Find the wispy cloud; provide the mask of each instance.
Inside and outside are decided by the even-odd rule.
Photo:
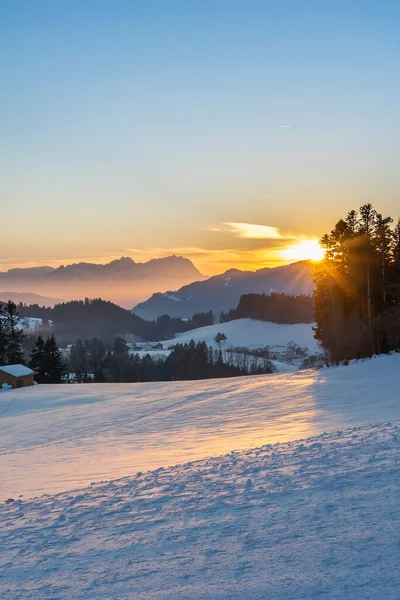
[[[277,227],[266,225],[262,225],[246,223],[226,222],[222,224],[229,228],[231,232],[235,234],[239,238],[266,240],[289,240],[296,239],[296,236],[284,234]]]
[[[280,125],[279,128],[290,128],[293,126],[289,124],[284,124],[286,125]]]

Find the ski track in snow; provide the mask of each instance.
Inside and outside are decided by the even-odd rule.
[[[92,486],[83,490],[0,505],[0,597],[9,600],[113,600],[131,599],[144,600],[299,600],[304,599],[398,600],[400,585],[400,422],[354,428],[320,435],[301,441],[272,445],[158,470]]]

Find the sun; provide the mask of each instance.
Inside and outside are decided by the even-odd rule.
[[[304,240],[294,245],[293,245],[282,251],[282,254],[286,260],[307,260],[318,261],[323,259],[324,255],[324,249],[320,245],[318,239],[313,239],[309,240]]]

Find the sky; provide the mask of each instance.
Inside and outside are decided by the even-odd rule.
[[[299,240],[318,238],[351,209],[371,201],[379,211],[397,218],[399,212],[400,171],[397,165],[400,147],[400,2],[385,0],[189,0],[0,0],[0,200],[1,206],[0,271],[14,266],[53,265],[81,260],[104,262],[122,255],[141,261],[172,254],[188,256],[204,274],[215,274],[231,267],[254,269],[287,261],[283,250]]]

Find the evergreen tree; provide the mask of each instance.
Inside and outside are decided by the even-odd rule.
[[[102,340],[98,340],[97,338],[93,338],[88,344],[89,360],[90,368],[93,373],[94,378],[94,382],[105,382],[105,376],[106,352]]]
[[[63,363],[61,352],[57,347],[56,341],[53,334],[44,341],[43,336],[38,336],[35,346],[32,352],[29,366],[35,371],[35,378],[38,383],[53,384],[63,383],[65,376],[65,367]]]
[[[315,336],[329,353],[332,361],[336,363],[344,359],[359,358],[399,348],[397,340],[399,336],[392,329],[399,320],[397,316],[400,309],[400,263],[399,259],[400,241],[400,224],[391,229],[392,217],[384,217],[375,210],[370,203],[360,207],[359,211],[351,211],[344,220],[340,220],[329,234],[323,236],[321,243],[325,250],[325,258],[316,266],[314,276],[315,289],[314,298]]]
[[[215,362],[215,355],[213,347],[210,344],[208,351],[208,362],[213,369]]]
[[[226,335],[224,333],[218,332],[214,338],[215,343],[217,343],[219,347],[220,350],[221,348],[221,343],[226,341],[227,339]]]
[[[45,355],[47,359],[48,365],[47,367],[48,383],[52,383],[56,384],[64,382],[65,374],[66,369],[62,359],[62,355],[59,349],[58,349],[54,335],[50,335],[47,339],[45,343]]]
[[[35,373],[35,380],[39,383],[47,383],[47,367],[45,355],[45,343],[43,338],[40,334],[36,339],[36,343],[31,353],[29,364],[29,366]]]
[[[120,382],[124,372],[128,366],[129,358],[129,354],[128,347],[124,338],[116,337],[113,344],[113,347],[110,359],[109,368],[110,368],[113,381]]]
[[[24,336],[23,332],[19,325],[19,315],[16,304],[11,301],[7,301],[5,308],[5,331],[7,343],[6,350],[7,360],[8,364],[24,364],[25,361],[22,347]]]
[[[87,346],[79,339],[72,347],[70,353],[70,361],[71,369],[74,374],[77,383],[86,383],[90,381],[88,374],[88,353]]]
[[[392,236],[393,240],[392,245],[392,261],[394,265],[398,268],[400,268],[400,218],[399,218],[394,228]]]
[[[4,365],[8,362],[7,358],[8,338],[6,326],[6,316],[5,305],[0,302],[0,365]]]

